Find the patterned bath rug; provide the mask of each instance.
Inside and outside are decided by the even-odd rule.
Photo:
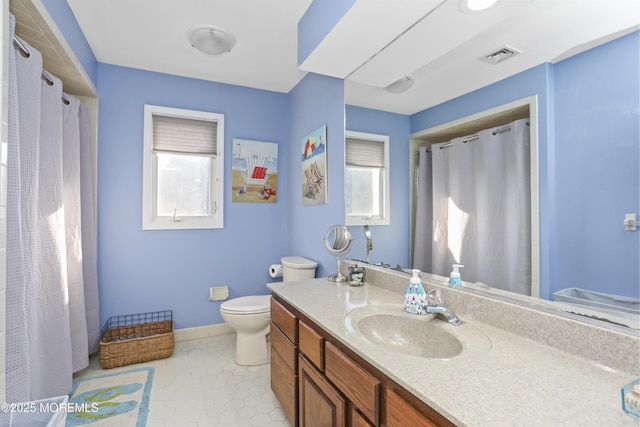
[[[69,401],[70,406],[81,409],[76,412],[67,412],[66,427],[89,425],[93,427],[144,427],[146,424],[149,406],[149,400],[155,368],[145,367],[115,373],[79,379],[74,382]]]

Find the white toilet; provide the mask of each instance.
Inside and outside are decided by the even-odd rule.
[[[267,336],[270,328],[270,295],[261,295],[257,296],[245,296],[229,300],[221,304],[220,309],[221,316],[225,322],[236,330],[236,345],[235,360],[236,364],[248,366],[261,365],[269,363],[269,353]],[[281,261],[282,265],[283,281],[310,279],[315,277],[317,262],[298,256],[282,257]]]

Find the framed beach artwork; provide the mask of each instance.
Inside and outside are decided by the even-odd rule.
[[[322,126],[302,139],[302,190],[303,206],[307,206],[323,204],[327,204],[327,188],[326,183],[327,179],[326,156],[326,126]]]
[[[232,202],[277,203],[277,184],[278,144],[274,143],[239,139],[233,139],[232,180]]]

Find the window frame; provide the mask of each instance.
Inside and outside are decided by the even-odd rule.
[[[352,226],[377,225],[390,225],[390,170],[389,143],[390,139],[388,135],[377,134],[345,130],[345,158],[344,165],[345,185],[346,183],[347,165],[346,160],[347,138],[352,139],[357,139],[363,141],[374,141],[378,143],[382,142],[384,146],[384,177],[382,184],[382,216],[380,215],[369,217],[364,217],[360,215],[348,215],[345,210],[345,226]],[[347,200],[347,191],[346,184],[344,189],[345,199],[345,207]]]
[[[224,187],[223,183],[224,173],[224,114],[144,104],[143,181],[143,211],[142,226],[143,230],[175,230],[198,229],[219,229],[224,228]],[[209,196],[210,204],[210,216],[179,216],[175,218],[168,216],[157,216],[158,155],[153,152],[153,116],[163,116],[208,121],[215,121],[217,125],[217,134],[216,155],[210,156]],[[195,156],[204,157],[208,156],[195,154]]]

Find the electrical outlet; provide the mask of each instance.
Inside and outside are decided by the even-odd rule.
[[[210,301],[215,301],[224,300],[228,299],[229,295],[229,293],[228,286],[220,286],[216,287],[211,287],[210,290]]]

